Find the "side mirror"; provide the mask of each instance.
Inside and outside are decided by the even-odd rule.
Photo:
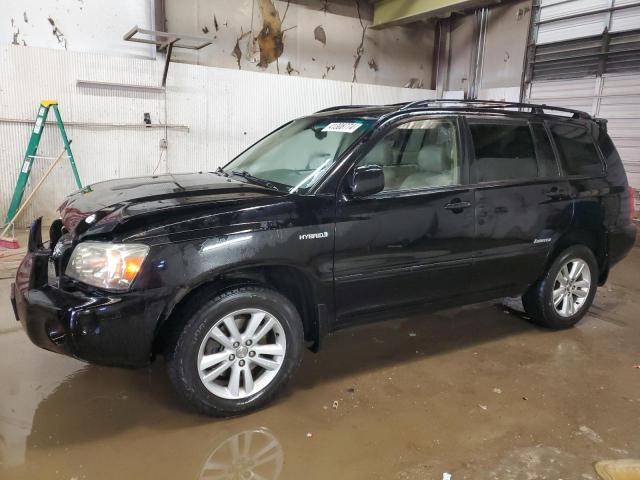
[[[356,168],[353,174],[351,186],[351,192],[354,197],[363,197],[375,194],[383,190],[385,185],[384,178],[384,172],[382,167],[378,165],[364,165]]]

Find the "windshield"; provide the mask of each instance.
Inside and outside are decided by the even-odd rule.
[[[305,193],[328,170],[344,151],[369,129],[374,120],[368,119],[336,117],[332,118],[305,118],[294,121],[266,137],[233,160],[223,169],[225,173],[244,177],[248,181],[261,182],[292,193],[296,192]]]

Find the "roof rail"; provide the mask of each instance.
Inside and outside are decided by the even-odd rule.
[[[586,112],[578,110],[561,107],[556,107],[543,104],[538,104],[511,102],[504,101],[482,100],[439,99],[428,99],[405,103],[399,110],[405,110],[420,107],[438,106],[438,104],[457,104],[461,106],[469,106],[475,108],[517,108],[521,111],[524,109],[530,109],[533,114],[544,114],[545,110],[571,113],[573,118],[590,119],[594,118]]]
[[[374,108],[377,106],[369,105],[342,105],[338,106],[335,106],[322,109],[315,112],[316,113],[322,113],[332,111],[345,109],[364,108]]]

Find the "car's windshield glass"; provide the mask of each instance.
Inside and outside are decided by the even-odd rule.
[[[338,159],[342,153],[369,129],[374,120],[369,119],[337,117],[325,118],[303,118],[292,122],[263,139],[230,162],[224,169],[225,174],[242,176],[248,181],[260,183],[293,193],[306,193]]]

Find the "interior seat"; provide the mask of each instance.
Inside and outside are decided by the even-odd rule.
[[[366,163],[370,165],[378,165],[383,168],[386,190],[395,188],[397,181],[397,167],[394,163],[394,156],[392,147],[390,143],[383,140],[377,143],[367,155],[366,158]]]
[[[417,160],[417,172],[410,175],[402,182],[402,189],[408,189],[426,187],[431,187],[451,185],[453,182],[451,159],[446,153],[444,145],[425,145],[418,153]]]

